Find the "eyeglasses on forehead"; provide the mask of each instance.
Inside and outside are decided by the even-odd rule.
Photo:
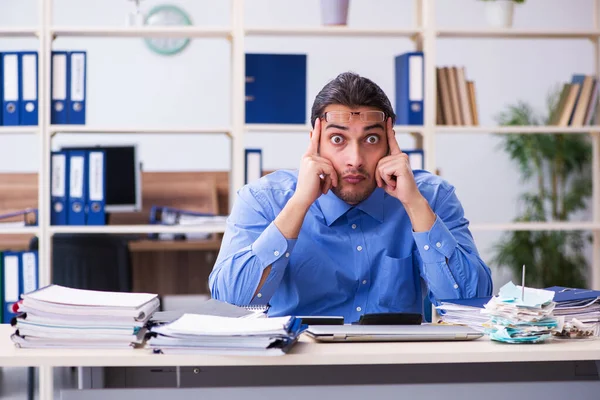
[[[336,122],[345,123],[350,122],[353,116],[358,116],[362,122],[383,122],[386,116],[383,111],[364,111],[360,112],[342,111],[330,111],[323,114],[322,117],[326,122]]]

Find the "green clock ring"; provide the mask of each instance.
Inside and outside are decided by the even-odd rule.
[[[173,5],[160,5],[150,10],[145,19],[145,25],[150,26],[188,26],[192,25],[191,19],[187,13],[182,9]],[[190,42],[190,38],[173,38],[175,37],[153,38],[145,38],[145,42],[152,51],[162,55],[173,55],[182,51]]]

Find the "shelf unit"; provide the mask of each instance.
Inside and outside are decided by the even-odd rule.
[[[0,234],[30,233],[39,235],[40,273],[40,285],[50,283],[51,236],[56,233],[77,233],[92,232],[115,233],[188,232],[213,232],[221,230],[195,227],[126,226],[82,227],[50,226],[49,176],[51,140],[54,135],[63,133],[78,134],[104,133],[111,134],[136,133],[147,134],[224,134],[231,139],[231,194],[243,185],[244,159],[243,136],[245,132],[309,132],[310,125],[275,125],[245,124],[245,36],[304,37],[405,37],[413,39],[415,50],[425,51],[425,113],[423,126],[396,126],[396,131],[417,135],[426,155],[425,164],[429,171],[436,171],[436,153],[435,138],[437,134],[466,133],[470,134],[555,133],[589,134],[593,144],[593,220],[587,222],[475,224],[471,226],[473,231],[558,230],[588,230],[593,232],[593,270],[592,287],[600,290],[600,126],[572,127],[491,127],[435,126],[436,92],[436,41],[445,38],[488,39],[590,39],[594,44],[595,75],[600,78],[600,0],[594,0],[593,7],[594,28],[582,30],[518,29],[471,29],[435,27],[435,0],[414,0],[414,27],[388,29],[341,27],[246,27],[244,21],[244,0],[232,0],[230,26],[220,27],[118,27],[61,27],[52,25],[53,0],[38,0],[39,26],[32,27],[0,28],[0,37],[37,37],[39,41],[39,95],[40,122],[38,127],[0,127],[0,134],[40,133],[40,172],[38,180],[39,227],[2,230]],[[228,127],[163,128],[143,127],[104,128],[100,126],[54,126],[50,124],[50,54],[53,40],[58,37],[123,38],[144,37],[225,38],[229,43],[231,51],[231,121]],[[52,368],[44,367],[40,369],[40,399],[45,400],[53,397]]]

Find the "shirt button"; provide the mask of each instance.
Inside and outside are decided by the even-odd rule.
[[[281,255],[280,254],[279,251],[274,251],[274,255],[277,256]]]
[[[260,294],[259,292],[257,295],[258,298],[261,298],[262,296],[261,292]]]
[[[440,248],[442,246],[440,242],[437,242],[436,245],[437,248]]]
[[[353,224],[351,225],[352,229],[356,229],[357,227],[357,225],[355,224]]]
[[[289,252],[286,252],[285,257],[288,258],[289,258],[290,254]]]
[[[453,289],[458,289],[459,286],[456,284],[455,283],[453,287],[455,288]]]
[[[361,310],[362,312],[362,308],[360,306],[356,308],[356,311],[360,312]]]
[[[362,251],[363,247],[362,249],[362,246],[358,245],[360,246],[357,246],[357,250],[359,251]]]
[[[429,248],[429,245],[424,245],[424,250],[427,250],[425,251],[429,250],[430,246]]]
[[[365,284],[367,283],[367,280],[363,280],[362,283]]]

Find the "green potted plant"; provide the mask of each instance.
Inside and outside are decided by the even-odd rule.
[[[479,0],[485,2],[485,14],[487,22],[491,27],[498,28],[508,28],[512,27],[515,3],[520,4],[524,3],[526,0]]]
[[[533,183],[533,189],[521,195],[519,203],[520,212],[514,222],[556,221],[568,221],[572,215],[578,212],[585,211],[592,192],[591,174],[592,149],[588,135],[582,134],[505,134],[497,136],[501,138],[501,146],[518,168],[523,182]],[[591,236],[581,231],[516,231],[505,234],[493,247],[494,255],[489,265],[502,268],[507,267],[511,269],[514,276],[520,277],[522,265],[526,265],[526,282],[533,287],[563,286],[570,287],[586,287],[586,277],[588,265],[584,252],[585,242],[591,240]],[[539,117],[527,103],[517,102],[498,115],[498,124],[507,126],[548,125],[550,117]],[[548,98],[549,116],[557,107],[560,90],[554,90]]]

